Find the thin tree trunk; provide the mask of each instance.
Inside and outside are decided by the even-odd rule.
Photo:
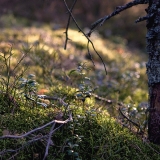
[[[147,10],[146,10],[148,14],[147,27],[147,33],[146,37],[147,41],[147,50],[149,57],[149,59],[146,66],[147,68],[148,81],[149,91],[149,110],[148,129],[148,137],[150,141],[156,144],[160,144],[160,0],[149,0],[149,6]]]

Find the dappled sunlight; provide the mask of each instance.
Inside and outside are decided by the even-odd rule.
[[[67,46],[67,50],[64,50],[65,37],[64,33],[65,29],[60,29],[54,30],[48,25],[39,24],[37,28],[36,24],[29,27],[22,26],[18,27],[18,23],[11,28],[3,28],[2,31],[0,46],[0,50],[7,52],[10,46],[12,46],[12,52],[14,55],[11,62],[12,64],[16,64],[16,60],[20,58],[23,54],[27,54],[28,56],[24,62],[25,66],[29,65],[30,71],[31,69],[34,74],[41,75],[45,73],[50,74],[44,67],[45,66],[50,70],[55,69],[52,73],[56,75],[61,70],[67,70],[72,69],[76,67],[77,63],[85,61],[89,67],[93,68],[93,64],[87,57],[87,40],[83,34],[75,30],[69,29],[68,31],[68,35],[71,40],[69,40]],[[96,84],[102,84],[99,86],[106,88],[112,87],[121,92],[121,97],[123,100],[126,95],[134,93],[133,91],[129,93],[131,88],[131,90],[138,86],[141,86],[142,93],[146,91],[146,89],[144,81],[146,81],[145,74],[145,62],[146,58],[142,52],[135,50],[130,50],[126,45],[127,41],[119,37],[111,37],[114,39],[111,41],[108,39],[102,39],[100,35],[95,32],[91,37],[96,49],[102,57],[107,69],[108,73],[107,78],[104,76],[97,76],[101,71],[104,75],[104,67],[90,44],[90,52],[93,58],[95,66],[97,77]],[[43,69],[38,67],[38,65],[42,65]],[[105,88],[105,93],[99,93],[102,95],[107,93]],[[113,95],[108,97],[114,98]],[[41,56],[36,58],[36,55]],[[126,92],[125,96],[122,93]],[[33,61],[36,61],[36,65]]]
[[[126,157],[131,158],[133,154],[137,159],[137,147],[145,153],[138,152],[144,159],[145,155],[152,157],[147,146],[141,142],[139,138],[135,136],[135,132],[140,137],[140,131],[147,133],[145,129],[133,125],[125,119],[125,115],[138,124],[143,125],[145,120],[145,111],[147,107],[146,103],[147,99],[146,70],[145,65],[146,57],[141,51],[130,49],[127,45],[127,41],[119,37],[112,37],[112,39],[104,39],[96,32],[90,37],[96,49],[102,58],[107,69],[107,76],[102,62],[90,44],[89,49],[92,58],[88,55],[87,44],[87,39],[78,31],[71,29],[68,30],[68,38],[70,38],[67,44],[67,49],[64,51],[65,39],[65,28],[59,28],[55,29],[48,24],[34,23],[27,26],[24,24],[18,25],[21,21],[13,20],[13,26],[6,27],[2,26],[2,33],[0,36],[0,61],[3,66],[0,75],[0,81],[2,85],[0,88],[3,92],[0,91],[0,118],[1,125],[0,132],[1,136],[8,133],[13,135],[20,136],[31,130],[50,122],[56,122],[53,126],[48,126],[42,130],[38,130],[29,136],[16,140],[8,141],[4,139],[0,141],[5,143],[0,145],[0,149],[9,148],[16,146],[20,147],[26,144],[30,147],[23,151],[18,156],[28,155],[30,160],[33,154],[43,155],[46,145],[46,139],[51,131],[51,127],[54,129],[52,135],[49,156],[53,157],[52,153],[56,153],[58,157],[73,153],[82,156],[86,159],[95,157],[107,159]],[[34,145],[27,143],[31,140],[34,140],[34,137],[43,138]],[[124,115],[120,115],[119,108],[121,108]]]

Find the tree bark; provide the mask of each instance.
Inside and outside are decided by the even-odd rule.
[[[152,142],[156,144],[160,144],[160,0],[149,0],[149,5],[148,9],[146,9],[147,14],[148,12],[148,18],[146,28],[147,26],[147,33],[146,37],[147,41],[147,52],[149,56],[149,59],[146,65],[147,69],[148,80],[149,92],[149,109],[148,128],[148,139]]]

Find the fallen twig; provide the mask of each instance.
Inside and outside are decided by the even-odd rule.
[[[1,136],[0,139],[8,139],[6,138],[15,139],[19,139],[24,138],[30,135],[31,135],[31,134],[43,129],[52,124],[52,126],[49,133],[45,135],[35,136],[35,138],[32,138],[32,139],[28,141],[20,147],[17,149],[6,149],[0,152],[0,156],[1,156],[7,153],[12,152],[16,153],[32,143],[33,143],[42,139],[48,138],[45,152],[43,160],[45,160],[46,159],[48,155],[48,151],[51,144],[51,138],[54,132],[58,130],[60,128],[65,124],[73,120],[72,118],[72,114],[70,112],[69,117],[69,118],[64,121],[54,120],[40,127],[34,129],[24,134],[17,136],[13,135],[9,135]],[[60,124],[57,128],[55,128],[55,124],[57,123]]]

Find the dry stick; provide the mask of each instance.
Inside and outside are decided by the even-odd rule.
[[[55,123],[54,123],[51,128],[50,131],[49,136],[47,142],[47,144],[44,157],[43,160],[45,160],[46,159],[48,155],[48,151],[51,143],[52,132],[55,126]]]
[[[146,20],[151,18],[156,14],[154,13],[150,14],[152,15],[148,15],[143,17],[139,17],[135,22],[136,23]]]
[[[38,98],[50,100],[58,100],[62,105],[66,106],[70,105],[64,101],[65,100],[57,97],[51,96],[42,95],[38,95]],[[34,100],[28,97],[27,98],[33,101]]]
[[[65,0],[64,1],[64,2],[69,13],[70,13],[69,16],[68,22],[67,25],[66,30],[65,34],[66,32],[66,36],[65,47],[67,44],[66,43],[68,42],[67,39],[69,39],[68,36],[68,31],[70,23],[70,17],[71,19],[71,16],[74,21],[76,25],[79,30],[79,32],[82,32],[85,37],[85,34],[79,26],[74,17],[73,18],[72,10],[70,10]],[[87,47],[88,53],[91,58],[91,60],[94,66],[95,66],[94,62],[91,55],[89,51],[89,42],[88,40]],[[77,2],[73,3],[76,4],[76,3]]]
[[[136,23],[141,22],[145,20],[149,19],[149,16],[143,16],[145,17],[140,17],[134,22]]]
[[[23,138],[31,134],[32,133],[42,129],[54,123],[64,124],[70,122],[68,121],[72,121],[72,118],[70,114],[69,118],[64,121],[54,120],[40,127],[34,129],[24,134],[19,136],[9,135],[1,136],[0,139],[9,138],[13,138],[18,139]]]
[[[105,101],[106,103],[110,104],[117,103],[117,105],[122,106],[124,105],[122,103],[111,100],[101,97],[100,97],[97,95],[93,93],[92,92],[92,96],[99,100]],[[66,104],[63,100],[56,97],[52,97],[43,95],[42,97],[41,95],[41,98],[51,100],[52,99],[53,100],[57,100],[58,99],[62,104]],[[124,114],[121,110],[120,106],[119,109],[119,111],[123,117],[133,124],[134,125],[138,127],[139,129],[140,127],[138,124],[131,120],[126,116]]]
[[[121,107],[122,106],[124,106],[122,103],[111,100],[101,97],[97,96],[99,95],[93,94],[92,94],[95,98],[103,101],[109,104],[117,103],[117,105],[121,106],[119,107],[119,111],[123,117],[133,124],[134,125],[138,127],[139,129],[140,127],[140,125],[139,125],[130,119],[122,112]]]
[[[119,110],[122,116],[134,125],[138,127],[139,128],[141,127],[136,123],[134,122],[130,119],[122,112],[120,107],[119,106]]]
[[[56,97],[52,96],[40,95],[36,95],[38,96],[37,100],[38,98],[42,99],[53,100],[57,100],[63,105],[66,107],[70,104],[66,103],[63,99]],[[27,99],[32,101],[36,103],[37,104],[41,105],[45,107],[46,107],[48,106],[44,103],[38,102],[34,99],[29,97],[26,95],[25,96]]]
[[[99,100],[105,101],[106,103],[110,104],[117,103],[117,105],[122,106],[124,105],[122,103],[111,100],[101,97],[100,97],[97,95],[92,93],[92,96]],[[121,110],[120,106],[119,109],[119,111],[123,117],[133,124],[134,125],[140,128],[140,126],[138,124],[131,120],[126,116],[124,114]],[[47,96],[43,96],[44,99],[57,99],[59,98]],[[66,103],[64,102],[63,102],[64,101],[60,99],[63,103]]]
[[[75,24],[79,30],[79,32],[80,32],[85,36],[88,41],[88,43],[91,43],[92,47],[98,56],[101,60],[105,69],[106,75],[107,73],[107,71],[106,66],[102,58],[95,48],[93,43],[89,38],[87,34],[85,34],[79,26],[73,15],[68,6],[66,2],[66,0],[63,0],[67,9],[70,14],[70,15],[72,18]],[[92,62],[94,66],[94,62],[92,60]],[[88,44],[87,46],[89,46]]]
[[[89,56],[89,57],[91,60],[94,66],[95,66],[92,56],[89,49],[89,40],[87,43],[87,48]]]
[[[70,13],[68,19],[68,20],[66,28],[66,31],[64,32],[66,35],[66,37],[64,49],[66,50],[67,46],[68,39],[69,41],[70,39],[68,37],[68,31],[70,23],[71,15]],[[72,12],[75,5],[77,1],[78,0],[74,0],[73,4],[70,10],[70,12]]]
[[[27,146],[32,143],[40,140],[41,139],[48,138],[46,137],[51,137],[53,133],[63,126],[64,124],[68,123],[68,122],[73,120],[72,117],[71,113],[70,112],[69,118],[64,121],[59,121],[55,120],[54,122],[56,123],[53,124],[49,134],[49,135],[42,136],[37,138],[35,138],[31,140],[26,143],[21,147],[15,150],[11,149],[1,151],[0,154],[1,155],[2,155],[9,152],[17,152],[24,148],[26,146]],[[47,123],[47,124],[41,127],[40,127],[28,132],[27,133],[20,136],[11,136],[13,135],[4,136],[0,137],[0,139],[5,138],[23,138],[30,134],[39,130],[40,130],[39,128],[43,129],[44,127],[48,126],[49,123]],[[57,123],[61,124],[60,126],[53,130],[52,127],[53,129],[55,125],[54,124]],[[47,139],[50,140],[50,138]],[[45,154],[46,156],[46,151]],[[51,122],[53,123],[53,121]],[[43,159],[45,160],[45,158]],[[49,146],[48,147],[49,149]]]
[[[99,26],[103,25],[104,22],[112,17],[113,17],[123,11],[136,5],[141,4],[147,4],[148,2],[148,0],[135,0],[133,1],[128,3],[123,6],[120,6],[116,7],[116,9],[110,14],[104,17],[99,19],[95,22],[92,24],[90,31],[88,34],[88,36],[90,36],[94,29],[99,25],[101,25]]]

